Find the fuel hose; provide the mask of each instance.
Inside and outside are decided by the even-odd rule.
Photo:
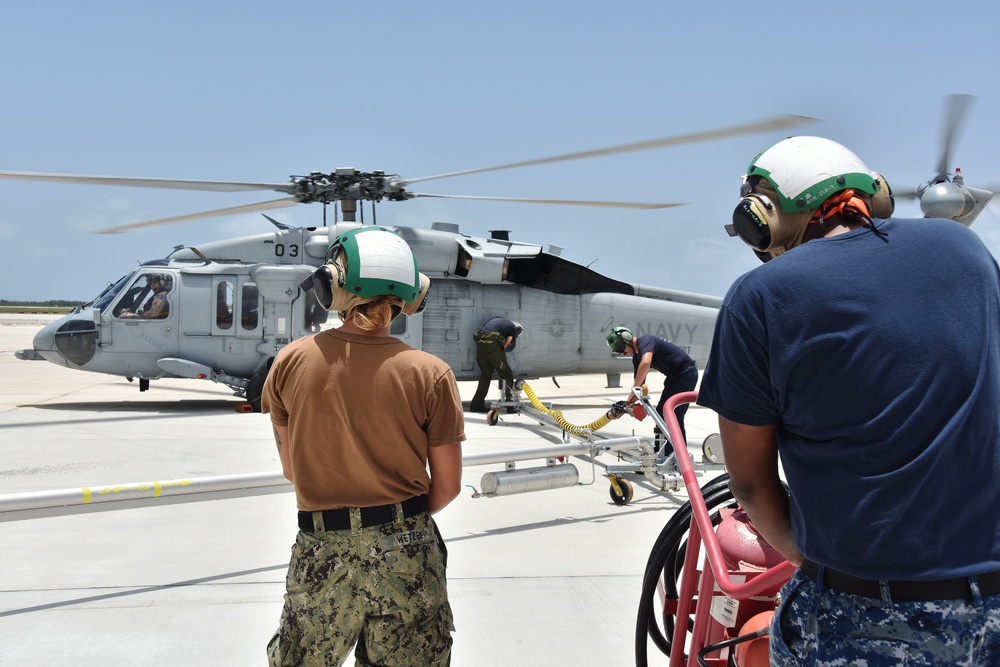
[[[600,418],[589,424],[582,426],[573,425],[564,418],[562,411],[549,409],[540,401],[527,383],[520,381],[517,387],[523,390],[533,406],[536,410],[552,417],[562,429],[568,433],[579,435],[586,435],[595,431],[605,426],[612,421],[607,412],[603,414]]]

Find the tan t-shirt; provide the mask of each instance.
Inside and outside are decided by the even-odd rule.
[[[280,351],[270,371],[262,395],[262,407],[276,425],[288,425],[290,459],[299,510],[311,511],[349,507],[365,507],[397,502],[429,492],[430,480],[426,465],[428,448],[464,441],[464,416],[455,376],[446,362],[391,337],[373,337],[330,330],[294,341]]]

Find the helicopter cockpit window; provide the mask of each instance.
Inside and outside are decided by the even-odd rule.
[[[128,283],[135,273],[134,271],[125,275],[114,283],[109,285],[97,298],[85,307],[91,307],[103,311],[107,309],[111,303]]]
[[[226,330],[232,328],[233,324],[234,302],[234,290],[233,283],[229,281],[222,281],[218,283],[216,293],[216,324],[219,329]]]
[[[138,311],[142,303],[145,296],[148,296],[149,291],[145,284],[140,281],[127,290],[115,306],[113,312],[116,317],[121,317]]]
[[[168,318],[170,314],[170,300],[168,296],[172,288],[173,279],[171,275],[166,273],[149,273],[138,275],[130,286],[122,293],[114,304],[112,311],[115,317],[132,320],[159,320]]]
[[[243,329],[248,331],[254,330],[258,327],[259,317],[259,291],[255,283],[247,283],[242,284],[241,297],[241,325]]]

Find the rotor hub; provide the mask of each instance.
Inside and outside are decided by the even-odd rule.
[[[329,203],[346,199],[378,202],[384,199],[399,201],[410,199],[413,195],[405,191],[402,179],[397,175],[387,175],[384,171],[362,172],[352,168],[339,168],[330,173],[312,172],[307,176],[291,176],[294,187],[291,194],[301,203]]]

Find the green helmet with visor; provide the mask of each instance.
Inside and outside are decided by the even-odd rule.
[[[816,209],[830,196],[849,187],[873,195],[878,191],[878,185],[870,170],[854,153],[838,143],[825,138],[810,136],[799,136],[781,141],[757,155],[751,162],[747,170],[747,179],[757,176],[768,179],[777,193],[781,210],[790,213]]]
[[[410,248],[402,238],[384,227],[365,227],[350,230],[338,235],[332,242],[327,254],[327,262],[337,266],[338,286],[364,300],[383,295],[396,296],[406,303],[411,303],[417,299],[421,291],[421,281],[416,261]]]
[[[815,213],[830,197],[844,190],[851,190],[869,200],[883,188],[880,177],[869,169],[854,153],[838,143],[821,137],[799,136],[780,141],[757,155],[747,168],[740,194],[741,198],[733,214],[733,224],[726,227],[731,236],[739,236],[763,259],[788,250],[800,244]]]
[[[410,315],[420,313],[426,304],[426,297],[430,283],[429,279],[418,271],[416,260],[408,244],[395,233],[383,227],[363,227],[343,232],[333,239],[327,252],[325,261],[303,285],[307,289],[314,289],[318,303],[325,309],[341,313],[343,317],[346,312],[377,297],[388,296],[397,300],[398,311]]]

